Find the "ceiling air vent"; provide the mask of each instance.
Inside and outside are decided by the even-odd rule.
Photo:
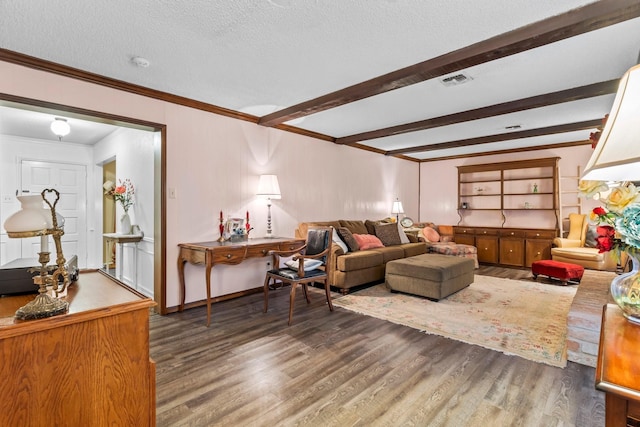
[[[458,85],[463,84],[471,80],[473,80],[470,76],[464,73],[460,73],[455,75],[442,78],[440,81],[444,86],[454,86]]]

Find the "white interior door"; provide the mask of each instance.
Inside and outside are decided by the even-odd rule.
[[[60,198],[56,206],[56,211],[64,217],[64,234],[61,239],[64,255],[67,260],[74,255],[78,255],[78,267],[85,267],[87,262],[86,225],[86,182],[87,178],[86,167],[82,165],[48,162],[22,160],[21,165],[21,188],[23,194],[40,194],[44,189],[51,188],[56,189],[60,194]],[[40,238],[22,239],[22,258],[36,258],[40,248]],[[51,253],[51,262],[55,261],[55,247],[51,238],[49,245]]]

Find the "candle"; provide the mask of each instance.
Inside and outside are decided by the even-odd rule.
[[[48,235],[45,235],[41,236],[41,252],[49,252],[48,243]]]
[[[248,224],[249,221],[249,213],[247,210],[246,215],[246,220]]]
[[[219,218],[220,222],[223,222],[223,212],[221,209]]]

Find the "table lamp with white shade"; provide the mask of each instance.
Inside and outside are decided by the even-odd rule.
[[[272,230],[271,207],[271,199],[281,199],[280,189],[277,176],[275,175],[261,175],[259,179],[258,189],[256,194],[260,197],[265,198],[267,201],[268,210],[266,239],[274,237]]]

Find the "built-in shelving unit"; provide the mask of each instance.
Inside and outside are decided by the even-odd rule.
[[[559,200],[558,157],[499,163],[458,166],[458,209],[460,220],[454,230],[456,242],[477,246],[479,263],[496,264],[515,267],[530,267],[533,262],[543,259],[549,259],[553,239],[557,236],[559,223]],[[468,225],[466,218],[482,214],[482,224]],[[544,228],[532,226],[542,216],[549,225]],[[508,219],[517,226],[504,226]]]
[[[528,210],[537,211],[547,211],[555,216],[556,228],[558,223],[558,157],[489,164],[458,166],[458,206],[460,218],[458,225],[463,222],[466,214],[473,211],[494,211],[501,215],[503,225],[509,212]]]

